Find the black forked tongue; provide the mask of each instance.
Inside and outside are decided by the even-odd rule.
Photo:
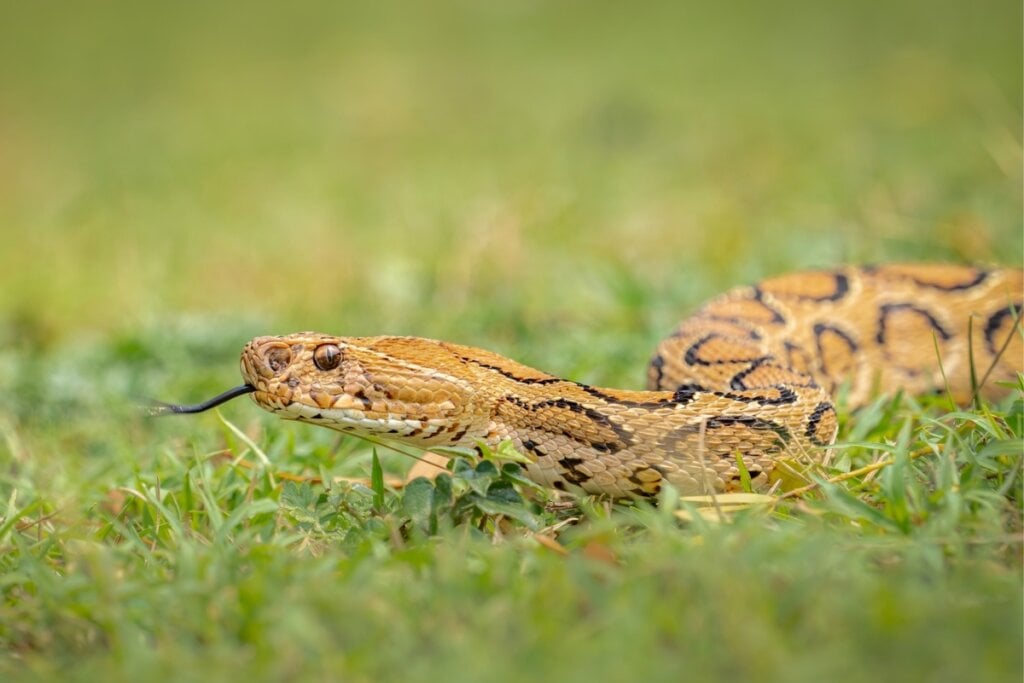
[[[229,390],[198,404],[186,405],[167,403],[160,401],[153,401],[148,410],[150,416],[161,416],[173,414],[185,414],[200,413],[220,405],[239,396],[256,391],[256,387],[249,384],[245,384]]]

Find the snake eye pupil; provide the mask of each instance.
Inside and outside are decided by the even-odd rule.
[[[331,344],[325,344],[316,348],[313,355],[314,362],[317,368],[325,371],[337,368],[341,360],[341,352],[338,346]]]

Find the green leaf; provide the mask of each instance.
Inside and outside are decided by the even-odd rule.
[[[270,512],[275,512],[278,508],[278,504],[273,500],[264,498],[245,503],[234,509],[221,526],[217,529],[215,538],[219,542],[225,542],[234,528],[243,522],[257,515]]]
[[[909,460],[907,447],[911,437],[912,419],[906,419],[901,428],[892,464],[884,469],[881,478],[886,510],[889,519],[893,520],[905,532],[909,531],[911,525],[907,494],[907,488],[911,483],[907,472]]]
[[[479,456],[478,452],[474,449],[466,447],[452,446],[430,446],[430,452],[464,460],[475,461]]]
[[[1006,422],[1013,434],[1019,437],[1024,437],[1024,400],[1019,398],[1013,401],[1006,415]]]
[[[447,507],[451,505],[453,500],[452,477],[448,474],[441,474],[436,477],[434,481],[434,496],[435,504],[439,510],[443,507]]]
[[[460,459],[456,459],[454,462],[452,472],[456,476],[465,479],[472,478],[475,474],[475,469],[473,464],[470,460]]]
[[[735,453],[735,458],[740,476],[740,481],[743,492],[750,493],[752,492],[751,478],[741,453],[737,450]]]
[[[482,460],[477,465],[475,469],[477,476],[482,477],[495,477],[499,475],[499,471],[495,463],[489,460]]]
[[[843,487],[825,482],[821,482],[821,489],[833,509],[837,513],[855,520],[869,523],[880,530],[897,533],[902,533],[903,529],[880,511],[850,493]]]
[[[522,467],[516,463],[505,463],[501,469],[501,475],[502,479],[512,482],[518,485],[547,495],[549,491],[547,488],[530,479],[525,475]]]
[[[518,451],[511,440],[506,440],[499,443],[496,449],[492,451],[489,449],[482,451],[484,459],[519,463],[526,465],[533,461]]]
[[[418,477],[405,485],[401,503],[401,512],[416,522],[421,523],[430,519],[435,510],[435,486],[431,481],[423,477]]]
[[[312,486],[307,482],[298,483],[293,481],[286,481],[283,486],[280,498],[281,507],[301,509],[310,509],[314,507],[317,501],[318,496],[313,490]]]
[[[371,480],[371,488],[374,494],[373,503],[374,509],[378,512],[383,512],[384,508],[385,492],[383,470],[375,448],[372,453]]]
[[[491,516],[501,515],[517,521],[534,531],[540,529],[542,525],[539,518],[521,505],[513,504],[476,495],[472,495],[471,503],[480,511]]]
[[[471,463],[465,463],[461,466],[458,460],[453,472],[456,477],[465,481],[474,492],[482,496],[486,496],[488,488],[495,479],[499,478],[500,474],[493,462],[484,460],[479,462],[474,468]]]
[[[486,499],[510,504],[523,505],[523,499],[515,489],[511,482],[504,480],[497,480],[488,487]]]
[[[0,518],[0,540],[3,540],[19,520],[30,515],[36,511],[44,507],[42,500],[33,501],[20,510],[15,510],[13,505],[14,499],[14,494],[12,491],[12,501],[5,512],[4,517]]]

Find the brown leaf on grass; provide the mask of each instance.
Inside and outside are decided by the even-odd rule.
[[[553,537],[540,533],[534,533],[533,538],[541,545],[555,552],[560,555],[565,556],[569,556],[569,551],[555,539]]]
[[[407,483],[419,477],[423,477],[432,481],[440,474],[446,472],[449,459],[445,456],[428,451],[422,454],[422,455],[409,470],[404,481]]]

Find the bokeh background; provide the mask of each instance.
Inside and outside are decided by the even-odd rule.
[[[1018,2],[734,2],[468,2],[131,3],[110,0],[90,3],[4,3],[0,42],[0,319],[5,336],[51,345],[88,331],[104,335],[184,314],[257,319],[267,332],[313,327],[343,334],[448,334],[476,343],[536,335],[558,345],[562,331],[656,336],[708,294],[782,270],[852,261],[935,259],[1021,261],[1021,10]],[[616,320],[608,300],[643,296],[636,320]]]

